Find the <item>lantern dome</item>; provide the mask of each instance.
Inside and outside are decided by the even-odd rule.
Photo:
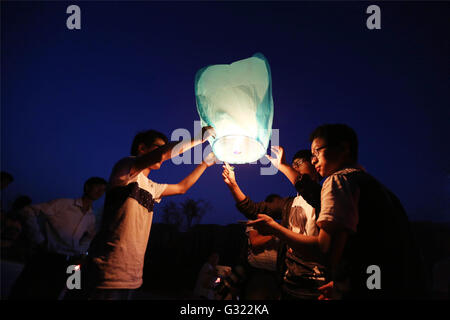
[[[237,61],[228,65],[224,64],[207,66],[198,71],[195,78],[195,90],[197,109],[203,126],[209,125],[215,128],[216,138],[208,138],[213,150],[219,160],[234,164],[250,163],[257,160],[265,155],[271,135],[273,116],[273,105],[270,66],[262,54],[258,53],[249,58]]]

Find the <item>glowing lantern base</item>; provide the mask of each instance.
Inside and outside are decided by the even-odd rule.
[[[256,140],[252,138],[246,136],[238,135],[228,135],[217,139],[213,141],[212,147],[213,151],[218,158],[223,161],[232,164],[239,164],[248,163],[256,161],[265,155],[266,150],[262,144]]]

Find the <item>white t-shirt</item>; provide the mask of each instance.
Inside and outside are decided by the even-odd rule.
[[[354,171],[360,171],[360,169],[348,168],[339,171],[328,177],[323,184],[321,195],[321,211],[317,223],[321,229],[328,223],[336,224],[352,232],[356,232],[358,223],[358,206],[360,191],[358,185],[349,183],[347,174]]]
[[[312,236],[318,235],[318,229],[316,225],[316,221],[315,210],[312,206],[307,203],[302,196],[298,195],[294,200],[291,209],[289,217],[289,229],[296,233]]]
[[[319,234],[319,230],[316,224],[316,216],[315,209],[299,194],[294,200],[289,215],[288,228],[292,231],[303,235],[312,236],[316,236]],[[323,277],[323,271],[324,267],[316,261],[309,261],[289,250],[286,253],[286,261],[287,269],[285,275],[285,280],[289,282],[294,277],[301,277],[303,278],[321,280]]]
[[[97,287],[102,289],[136,289],[142,285],[142,280],[144,260],[152,222],[154,202],[159,203],[167,184],[159,184],[148,179],[142,172],[133,176],[129,174],[134,161],[134,157],[128,157],[119,161],[115,166],[110,177],[110,188],[107,192],[103,217],[102,226],[93,249],[93,259],[99,270],[100,282]]]

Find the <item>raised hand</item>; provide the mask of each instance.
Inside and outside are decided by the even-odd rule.
[[[263,214],[258,214],[256,220],[252,220],[247,223],[247,226],[253,226],[253,228],[257,230],[261,235],[273,235],[276,231],[279,226],[279,224],[271,217],[267,215]]]
[[[214,153],[212,152],[210,152],[205,158],[203,161],[207,166],[208,167],[209,167],[215,164],[217,160],[217,159]]]
[[[211,126],[204,126],[206,127],[202,127],[202,142],[204,142],[210,137],[215,137],[216,135],[215,129]]]
[[[223,170],[224,168],[222,175],[225,183],[230,186],[234,186],[238,184],[237,183],[235,177],[234,167],[232,167],[227,163],[225,161],[225,165],[223,165]]]
[[[276,158],[274,158],[270,155],[268,153],[266,156],[277,169],[279,169],[281,164],[286,164],[284,150],[281,146],[273,146],[272,145],[271,150],[276,156]]]

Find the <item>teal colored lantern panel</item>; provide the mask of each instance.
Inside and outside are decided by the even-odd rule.
[[[208,125],[213,126],[216,132],[216,137],[209,140],[212,146],[213,151],[218,159],[229,163],[238,164],[253,162],[265,156],[270,138],[273,118],[273,105],[270,67],[265,57],[261,54],[256,54],[249,58],[237,61],[229,65],[213,65],[205,67],[197,72],[195,80],[195,89],[197,108],[203,126]]]

